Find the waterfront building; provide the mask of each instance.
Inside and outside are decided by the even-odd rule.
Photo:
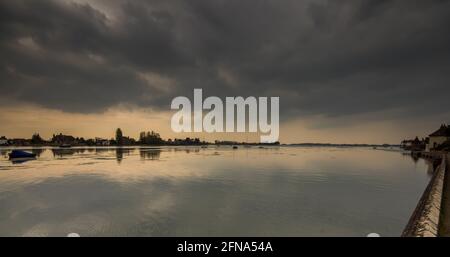
[[[7,145],[8,143],[8,141],[6,137],[5,136],[1,136],[3,137],[0,137],[0,145]]]
[[[421,140],[416,136],[414,140],[403,140],[401,143],[401,148],[405,149],[406,150],[417,151],[421,151],[425,149],[426,148],[426,144],[428,140],[429,139],[424,139],[422,138]]]
[[[64,135],[61,133],[58,135],[53,135],[51,141],[53,144],[62,145],[73,145],[77,143],[76,138],[70,135]]]
[[[447,124],[442,124],[440,128],[431,134],[429,136],[429,141],[426,148],[426,151],[431,151],[438,147],[444,143],[450,140],[450,126],[446,125]]]
[[[27,146],[31,145],[31,144],[30,140],[29,140],[22,138],[15,138],[13,139],[9,139],[8,142],[9,145],[18,146]]]
[[[134,145],[136,144],[136,140],[133,138],[127,136],[123,136],[122,139],[122,145]]]
[[[95,145],[100,146],[109,146],[110,144],[110,140],[106,139],[101,139],[103,138],[96,137],[95,140]]]
[[[413,140],[403,140],[401,143],[401,148],[406,149],[407,149],[411,148]]]

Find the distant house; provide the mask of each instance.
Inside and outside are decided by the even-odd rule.
[[[70,135],[64,135],[61,133],[58,135],[53,135],[51,141],[53,144],[62,145],[73,145],[77,143],[76,138]]]
[[[5,136],[1,136],[3,137],[0,137],[0,145],[8,145],[8,141],[6,137]]]
[[[401,148],[406,149],[410,149],[414,140],[403,140],[401,143]]]
[[[428,141],[428,139],[424,139],[422,138],[421,140],[417,137],[416,136],[414,140],[403,140],[401,143],[401,148],[405,149],[406,150],[417,151],[421,151],[425,149]]]
[[[100,146],[109,146],[110,144],[110,140],[106,139],[104,139],[96,137],[95,140],[95,145]]]
[[[122,139],[122,144],[125,145],[134,145],[136,143],[135,139],[131,138],[132,137],[127,137],[123,136]]]
[[[18,146],[27,146],[31,145],[31,144],[30,140],[29,140],[22,138],[15,138],[13,139],[9,139],[8,142],[9,145]]]
[[[442,124],[440,128],[431,134],[429,136],[429,141],[426,148],[427,151],[430,151],[436,148],[441,145],[445,142],[450,140],[450,126],[445,125],[447,124]]]

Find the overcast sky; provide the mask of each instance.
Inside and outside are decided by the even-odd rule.
[[[0,135],[11,137],[28,137],[35,131],[47,136],[55,132],[111,137],[115,126],[121,126],[135,138],[140,130],[158,129],[165,137],[177,136],[170,132],[170,103],[173,97],[181,95],[192,97],[193,88],[202,88],[205,96],[280,96],[281,142],[339,142],[398,143],[403,137],[428,135],[442,123],[450,122],[450,1],[392,1],[372,0],[360,1],[212,0],[150,0],[146,1],[104,0],[91,1],[83,0],[0,1],[0,120]],[[227,137],[215,134],[207,139]]]

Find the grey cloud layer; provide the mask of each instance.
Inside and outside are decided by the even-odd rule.
[[[450,90],[450,1],[263,1],[259,0],[235,1],[97,1],[90,4],[43,0],[39,1],[1,1],[0,6],[0,66],[2,97],[35,103],[48,107],[74,112],[96,112],[120,103],[127,103],[168,109],[173,96],[191,95],[193,87],[201,87],[207,95],[229,96],[234,95],[281,95],[281,114],[285,116],[308,114],[321,114],[333,116],[397,109],[411,114],[448,111]]]

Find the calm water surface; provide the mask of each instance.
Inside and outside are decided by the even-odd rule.
[[[0,149],[0,236],[64,236],[72,232],[87,236],[316,236],[364,236],[373,231],[387,237],[400,235],[428,182],[430,177],[428,166],[423,160],[414,161],[411,157],[396,151],[365,148],[284,147],[272,148],[241,148],[234,150],[228,147],[190,148],[177,148],[164,147],[151,149],[33,149],[39,156],[36,160],[20,163],[12,163],[6,157],[7,149]]]

